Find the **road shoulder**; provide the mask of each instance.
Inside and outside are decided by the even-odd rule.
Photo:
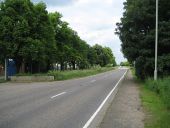
[[[129,71],[125,79],[120,87],[118,92],[108,110],[100,126],[100,128],[144,128],[144,121],[143,123],[144,118],[144,114],[142,110],[139,91],[139,86],[134,81],[131,72]]]

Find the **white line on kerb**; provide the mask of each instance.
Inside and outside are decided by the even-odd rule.
[[[58,96],[65,94],[67,92],[64,92],[60,93],[51,97],[51,99],[52,99]]]
[[[88,121],[86,123],[83,127],[84,128],[88,128],[98,113],[104,105],[108,99],[114,91],[124,77],[127,72],[127,70],[119,80],[117,83],[107,96],[98,108]]]

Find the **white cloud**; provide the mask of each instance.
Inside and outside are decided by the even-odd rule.
[[[45,3],[49,6],[64,6],[76,3],[78,1],[76,0],[31,0],[35,3],[37,3],[43,1]]]
[[[121,44],[119,39],[118,38],[114,33],[116,27],[115,23],[120,21],[120,17],[122,16],[123,8],[123,4],[124,0],[96,0],[79,0],[73,4],[69,6],[60,6],[56,7],[52,6],[48,6],[48,10],[51,12],[60,11],[63,15],[63,20],[67,21],[73,29],[77,31],[80,37],[85,40],[90,44],[93,45],[96,43],[98,43],[104,46],[108,46],[112,49],[118,63],[125,60],[120,50],[121,49],[120,44]]]

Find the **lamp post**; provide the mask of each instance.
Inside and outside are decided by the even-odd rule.
[[[155,42],[155,67],[154,76],[154,80],[157,80],[157,65],[158,51],[158,0],[156,0],[156,29]]]
[[[7,70],[8,66],[8,59],[5,59],[5,80],[8,80],[8,68]]]

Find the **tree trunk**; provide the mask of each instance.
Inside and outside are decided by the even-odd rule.
[[[70,62],[72,63],[73,69],[74,70],[76,70],[75,61]]]
[[[18,72],[22,73],[25,73],[25,62],[23,61],[22,60],[21,65],[19,70],[21,70]]]
[[[61,64],[61,71],[64,71],[64,63],[63,62],[59,63]]]
[[[48,60],[47,64],[45,73],[46,71],[47,73],[50,69],[51,71],[53,67],[52,66],[50,62]]]
[[[15,61],[17,73],[20,73],[20,69],[22,64],[22,59],[17,58],[13,60],[15,60]]]

